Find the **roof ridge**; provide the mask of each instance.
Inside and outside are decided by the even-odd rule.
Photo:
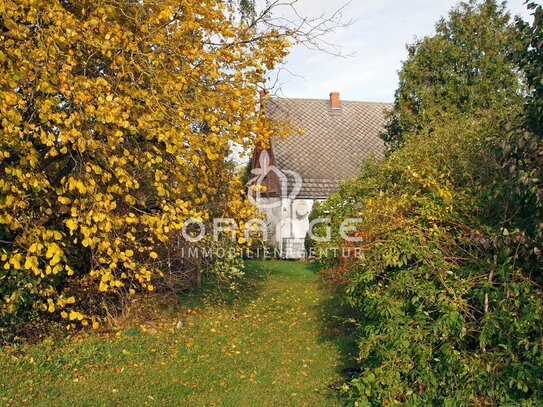
[[[272,96],[268,99],[271,100],[284,100],[307,101],[321,101],[328,102],[328,99],[314,98],[306,98],[288,97]],[[371,101],[353,100],[343,100],[342,98],[341,103],[345,102],[350,103],[359,103],[372,104],[389,105],[393,105],[393,102],[375,102]]]

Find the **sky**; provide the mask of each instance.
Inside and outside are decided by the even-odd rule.
[[[401,62],[407,57],[406,44],[413,42],[417,38],[434,33],[434,24],[458,2],[454,0],[352,0],[346,7],[343,14],[345,21],[352,20],[352,24],[345,28],[341,28],[326,37],[326,41],[341,47],[343,56],[334,56],[321,51],[310,50],[302,46],[296,46],[286,61],[284,70],[280,71],[277,94],[285,97],[326,99],[331,91],[340,91],[342,100],[354,100],[380,102],[392,102],[398,82],[397,72],[401,67]],[[331,0],[299,0],[296,7],[300,15],[312,17],[335,12],[344,2]],[[530,17],[523,0],[508,0],[508,8],[512,15],[519,15],[526,19]],[[275,82],[275,74],[270,82]]]

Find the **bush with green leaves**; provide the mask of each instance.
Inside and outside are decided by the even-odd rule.
[[[498,198],[508,203],[502,216],[504,225],[511,231],[514,238],[505,239],[503,243],[509,251],[517,253],[524,266],[541,279],[541,266],[543,247],[543,6],[531,2],[527,5],[533,14],[533,22],[529,24],[521,20],[516,21],[525,47],[514,55],[528,87],[522,125],[511,126],[506,138],[500,141],[498,150],[500,161],[509,177],[505,181],[507,187],[497,188]]]
[[[224,257],[217,259],[210,266],[206,271],[210,282],[220,289],[226,289],[230,291],[238,291],[239,285],[245,274],[244,270],[245,267],[243,258],[239,255],[228,253]]]
[[[323,259],[328,266],[324,274],[358,315],[360,376],[352,381],[346,393],[350,401],[365,405],[404,403],[411,405],[503,405],[523,402],[527,405],[537,405],[543,398],[543,349],[542,291],[536,279],[516,264],[515,256],[505,251],[500,243],[502,234],[509,234],[500,226],[496,212],[502,208],[494,202],[494,186],[503,176],[488,139],[501,131],[492,114],[483,111],[474,116],[443,116],[425,130],[407,137],[404,147],[392,153],[384,161],[368,163],[358,179],[343,184],[339,192],[321,206],[321,214],[330,213],[333,232],[347,216],[362,219],[356,234],[364,240],[360,243],[345,243],[334,232],[332,243],[317,243],[320,248],[340,245],[356,245],[361,251],[361,256],[338,259]]]
[[[542,134],[543,100],[543,33],[543,8],[532,1],[527,4],[535,16],[532,25],[519,20],[511,27],[503,8],[492,0],[464,2],[437,26],[437,34],[414,44],[400,74],[400,87],[385,139],[392,149],[383,161],[368,161],[358,179],[344,183],[339,191],[318,208],[315,218],[327,214],[332,220],[332,242],[317,244],[317,248],[356,246],[362,254],[345,258],[323,255],[324,277],[357,314],[361,374],[351,381],[344,394],[356,405],[406,404],[411,405],[542,405],[543,399],[543,296],[541,267],[543,240]],[[356,235],[362,238],[362,242],[343,242],[338,233],[339,226],[345,218],[361,219]],[[324,234],[325,225],[318,226],[317,234]]]

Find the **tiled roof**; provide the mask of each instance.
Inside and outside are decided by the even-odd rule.
[[[270,119],[288,123],[294,129],[301,129],[302,133],[294,133],[284,140],[272,140],[272,147],[275,158],[275,165],[281,169],[295,171],[303,177],[303,185],[298,197],[303,198],[325,198],[338,189],[339,181],[355,177],[359,174],[362,162],[372,154],[379,158],[383,156],[385,146],[379,135],[384,129],[386,110],[391,108],[391,104],[347,101],[341,101],[341,111],[330,111],[328,100],[272,98],[266,102],[266,113]]]

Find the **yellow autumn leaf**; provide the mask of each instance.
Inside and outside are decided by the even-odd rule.
[[[67,226],[71,233],[77,228],[77,221],[73,219],[69,219],[65,221],[65,225]]]
[[[71,199],[67,197],[63,196],[60,196],[57,198],[60,203],[63,204],[67,204],[71,202]]]
[[[53,313],[55,310],[55,305],[53,300],[49,298],[47,301],[48,305],[48,312]]]

